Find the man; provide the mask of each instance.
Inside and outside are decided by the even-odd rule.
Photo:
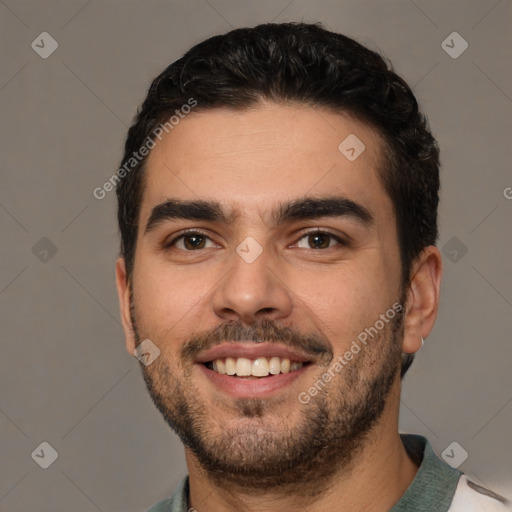
[[[123,251],[115,270],[128,352],[139,357],[146,385],[157,408],[184,443],[189,473],[172,497],[156,504],[150,511],[297,511],[508,511],[504,498],[478,486],[436,457],[424,436],[398,434],[401,379],[433,327],[438,309],[442,264],[436,244],[439,177],[438,147],[408,85],[375,53],[344,36],[308,24],[267,24],[214,37],[197,45],[155,79],[127,137],[117,190]]]

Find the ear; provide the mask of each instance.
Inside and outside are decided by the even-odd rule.
[[[125,335],[125,340],[126,348],[130,355],[134,355],[136,342],[130,315],[130,285],[127,278],[126,267],[124,258],[121,257],[116,260],[116,285],[118,293],[122,324]]]
[[[442,260],[439,250],[434,246],[427,246],[415,261],[411,270],[411,277],[407,294],[404,337],[402,351],[406,353],[415,353],[422,347],[421,339],[429,335],[435,323],[437,316],[439,303],[442,272]]]

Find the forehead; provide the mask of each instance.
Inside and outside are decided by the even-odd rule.
[[[247,218],[254,216],[263,218],[271,206],[300,197],[310,196],[341,195],[365,205],[371,210],[389,218],[392,209],[378,176],[378,170],[382,160],[382,140],[374,129],[346,114],[300,105],[279,105],[266,103],[247,110],[213,109],[191,113],[179,122],[152,150],[147,160],[144,191],[141,209],[141,220],[147,219],[153,207],[171,197],[186,199],[208,199],[220,202],[228,213],[233,209]]]

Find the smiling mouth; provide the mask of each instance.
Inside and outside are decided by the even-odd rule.
[[[204,363],[207,368],[219,374],[237,377],[262,378],[282,374],[290,373],[300,369],[304,366],[311,363],[305,362],[292,361],[288,358],[272,357],[259,357],[255,359],[251,359],[243,357],[228,357],[217,359]]]

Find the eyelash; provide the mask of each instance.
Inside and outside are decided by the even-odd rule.
[[[207,233],[197,228],[191,228],[180,233],[169,241],[165,241],[162,245],[162,249],[170,249],[175,245],[177,241],[190,235],[199,235],[211,240]],[[329,231],[318,228],[301,233],[297,241],[308,236],[316,234],[326,235],[338,242],[338,246],[349,246],[348,242],[339,236]],[[307,250],[318,251],[324,251],[335,248],[336,247],[330,247],[323,249],[318,249],[310,248]],[[178,249],[187,252],[197,252],[193,250]],[[198,249],[199,252],[202,249]]]

